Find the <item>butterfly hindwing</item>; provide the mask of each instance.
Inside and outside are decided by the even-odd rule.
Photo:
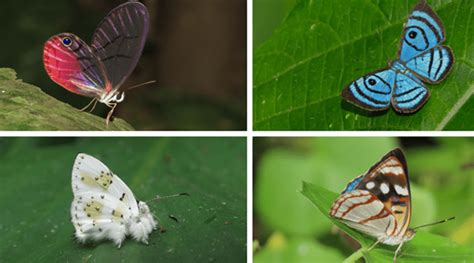
[[[132,217],[132,213],[129,207],[115,197],[107,193],[99,193],[90,191],[75,195],[74,199],[71,205],[71,215],[73,224],[76,230],[76,235],[82,243],[87,239],[99,240],[105,238],[113,240],[119,240],[118,245],[125,237],[127,233],[125,223]]]
[[[394,216],[374,194],[366,190],[361,190],[357,189],[346,193],[345,193],[335,200],[330,212],[330,215],[335,218],[342,220],[346,224],[355,229],[367,234],[378,238],[394,234],[397,229]]]
[[[149,14],[147,8],[139,2],[127,2],[111,10],[98,26],[93,35],[91,46],[97,56],[104,65],[111,85],[114,89],[118,89],[132,72],[136,66],[143,50],[149,27]]]
[[[346,100],[356,105],[365,109],[377,111],[384,110],[390,106],[390,102],[395,81],[396,72],[392,69],[386,69],[369,74],[354,81],[347,87],[343,90],[342,95]]]
[[[392,100],[392,104],[395,110],[399,112],[405,113],[409,113],[414,112],[421,108],[428,99],[430,94],[429,90],[425,86],[422,82],[417,79],[412,73],[406,72],[405,74],[401,73],[397,74],[396,80],[395,91]]]
[[[445,46],[437,46],[413,58],[406,63],[406,67],[415,73],[415,74],[426,82],[434,84],[441,82],[446,77],[450,70],[453,64],[454,59],[452,51],[449,47]]]
[[[399,58],[402,62],[406,62],[430,49],[431,49],[445,41],[445,33],[443,25],[439,18],[427,3],[423,0],[416,6],[410,15],[408,21],[405,26],[401,41],[401,45],[399,53]]]

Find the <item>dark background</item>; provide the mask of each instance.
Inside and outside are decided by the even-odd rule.
[[[126,99],[117,107],[115,116],[123,118],[138,130],[244,130],[246,126],[246,0],[147,0],[142,2],[148,7],[150,14],[150,30],[143,54],[136,69],[123,86],[130,86],[151,80],[157,80],[155,84],[132,90],[126,94]],[[41,1],[5,0],[0,3],[0,30],[2,34],[0,41],[0,67],[10,67],[15,69],[20,79],[38,86],[45,92],[80,109],[88,103],[90,99],[73,94],[51,81],[44,70],[42,56],[44,42],[53,35],[63,32],[73,32],[89,44],[95,28],[108,12],[125,1],[109,0],[76,0],[72,1],[56,0]],[[103,118],[108,110],[103,104],[93,112]]]

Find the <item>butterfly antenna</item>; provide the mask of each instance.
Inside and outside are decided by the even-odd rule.
[[[166,196],[157,196],[154,198],[150,200],[149,200],[145,202],[154,201],[158,201],[164,199],[172,198],[182,196],[191,196],[187,193],[177,193],[179,194],[175,194]]]
[[[419,226],[418,226],[412,229],[416,229],[420,228],[434,225],[439,224],[455,219],[454,215],[453,217],[452,217],[442,220],[432,223],[427,224]]]
[[[153,81],[150,81],[138,84],[128,88],[125,89],[128,90],[129,90],[143,86],[151,84],[156,83],[156,80],[151,80]]]

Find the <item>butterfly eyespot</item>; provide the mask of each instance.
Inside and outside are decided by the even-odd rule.
[[[62,39],[62,42],[64,46],[68,47],[72,45],[72,40],[68,37],[66,37]]]
[[[414,31],[410,31],[412,32],[409,32],[408,36],[413,39],[416,38],[417,34],[418,33]]]
[[[372,79],[370,79],[369,78],[368,83],[373,86],[374,85],[376,84],[376,80]]]

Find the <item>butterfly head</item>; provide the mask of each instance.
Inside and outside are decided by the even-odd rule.
[[[104,92],[101,96],[99,100],[99,102],[103,103],[107,105],[112,106],[115,104],[122,102],[125,98],[125,94],[124,92],[120,92],[116,90],[114,90],[110,87],[109,89],[113,91],[109,92]],[[107,85],[110,85],[110,83],[107,83]],[[108,89],[106,86],[106,90]]]
[[[138,201],[138,206],[140,214],[149,214],[150,212],[150,210],[148,206],[145,202],[141,201]]]

